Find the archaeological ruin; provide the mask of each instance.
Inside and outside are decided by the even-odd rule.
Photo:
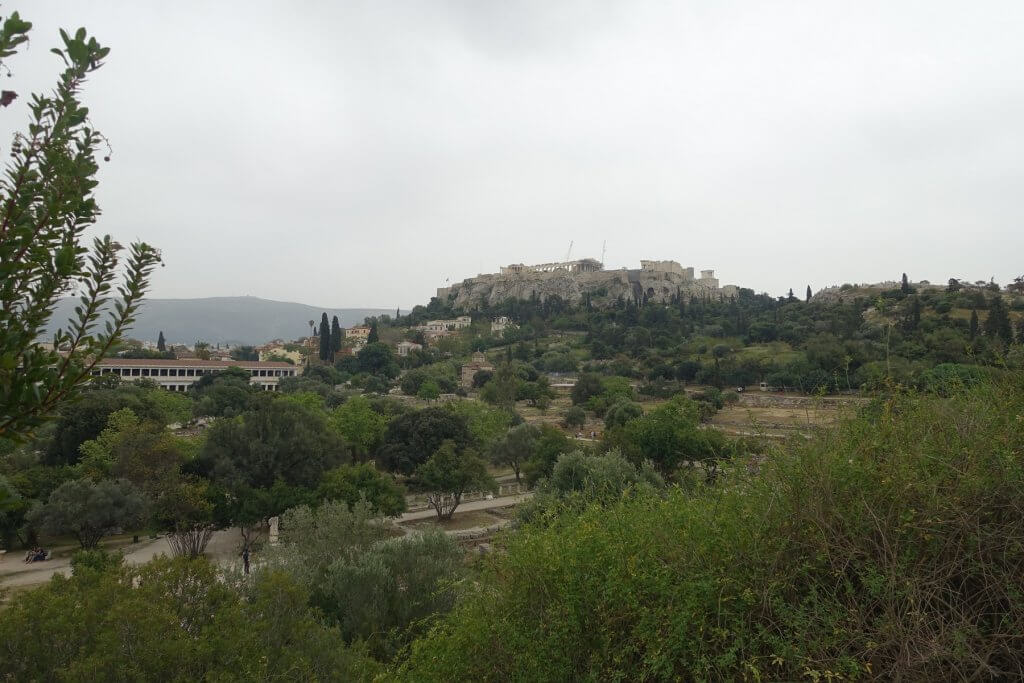
[[[483,305],[494,306],[511,298],[520,299],[557,297],[569,303],[577,304],[587,295],[591,304],[597,307],[613,307],[620,299],[666,303],[675,295],[708,298],[726,298],[738,294],[738,287],[731,285],[721,286],[713,270],[701,270],[698,278],[693,267],[684,267],[675,261],[642,260],[638,269],[605,270],[601,262],[592,258],[578,260],[530,265],[519,263],[501,267],[497,273],[481,274],[437,290],[436,297],[459,310],[475,310]]]

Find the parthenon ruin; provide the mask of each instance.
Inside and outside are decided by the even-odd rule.
[[[450,304],[457,310],[472,310],[484,305],[495,305],[510,298],[521,299],[536,297],[543,301],[554,296],[564,301],[577,303],[586,297],[591,306],[609,306],[626,299],[660,302],[667,302],[674,296],[721,297],[735,296],[739,289],[732,285],[721,286],[712,269],[700,270],[700,277],[695,277],[695,269],[670,260],[642,260],[638,269],[605,270],[601,262],[591,257],[578,260],[528,265],[520,263],[501,267],[498,273],[482,274],[437,290],[437,298]]]
[[[573,261],[557,262],[531,265],[515,264],[500,267],[500,274],[518,274],[534,272],[553,272],[559,270],[564,270],[573,273],[595,272],[603,270],[603,264],[595,259],[588,258]]]

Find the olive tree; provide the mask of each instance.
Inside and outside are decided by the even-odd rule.
[[[72,397],[88,379],[97,362],[121,339],[124,331],[133,323],[154,267],[160,262],[159,252],[142,242],[129,245],[127,261],[123,261],[124,247],[109,236],[95,238],[90,246],[83,246],[84,232],[97,222],[100,212],[94,196],[98,166],[97,153],[107,141],[90,123],[87,109],[78,99],[88,75],[101,67],[109,51],[81,28],[72,35],[61,30],[62,47],[52,49],[65,65],[54,90],[45,95],[33,94],[29,101],[30,121],[27,132],[15,132],[5,173],[0,178],[0,438],[25,439],[43,422],[60,402]],[[13,12],[0,25],[0,67],[25,42],[32,25]],[[41,343],[60,297],[71,294],[79,298],[73,318],[53,335],[50,346]],[[0,105],[9,105],[18,94],[4,90]]]
[[[108,479],[95,483],[85,478],[66,482],[56,489],[45,504],[33,509],[28,516],[28,521],[50,535],[72,535],[83,549],[96,548],[103,537],[124,529],[136,527],[144,521],[148,502],[129,481]]]

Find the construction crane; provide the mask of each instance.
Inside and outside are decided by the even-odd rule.
[[[574,243],[571,239],[566,253],[566,257],[562,261],[567,262],[570,260],[573,246]]]

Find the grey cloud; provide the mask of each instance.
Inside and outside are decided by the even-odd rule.
[[[1024,6],[1019,3],[892,2],[471,2],[131,3],[40,0],[19,9],[36,24],[30,51],[11,62],[18,92],[48,87],[57,72],[49,48],[59,26],[85,25],[112,49],[110,60],[85,91],[95,122],[111,139],[116,153],[103,172],[99,197],[106,214],[99,228],[124,240],[139,236],[163,248],[168,262],[155,283],[154,297],[248,294],[327,306],[397,306],[425,302],[437,285],[513,262],[561,259],[571,239],[577,256],[598,256],[605,240],[612,268],[658,257],[716,269],[723,280],[773,292],[909,275],[935,280],[955,275],[1006,281],[1024,270],[1020,262],[1024,87],[1019,77]],[[0,116],[0,143],[25,117],[21,99]]]

